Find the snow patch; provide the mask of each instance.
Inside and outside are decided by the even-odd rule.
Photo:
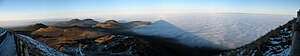
[[[26,45],[32,49],[40,50],[40,54],[52,56],[67,56],[67,55],[57,51],[54,49],[48,46],[33,39],[29,37],[24,35],[19,34],[17,35],[21,40],[22,41],[25,43],[26,43]]]

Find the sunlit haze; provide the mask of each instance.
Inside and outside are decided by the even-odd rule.
[[[117,15],[140,14],[151,14],[174,13],[248,13],[267,14],[271,14],[292,15],[296,15],[295,11],[300,8],[300,0],[0,0],[0,21],[13,20],[17,20],[38,19],[61,18],[66,18],[87,17],[102,16]]]

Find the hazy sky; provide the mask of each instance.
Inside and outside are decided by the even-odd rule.
[[[154,14],[165,13],[255,13],[272,14],[295,15],[297,10],[300,9],[300,0],[0,0],[0,21],[3,20],[8,20],[31,19],[52,18],[73,17],[77,17],[98,16],[109,15],[130,14],[151,14],[156,13]]]

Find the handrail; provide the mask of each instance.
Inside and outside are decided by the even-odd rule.
[[[4,31],[4,32],[0,34],[0,37],[4,35],[7,31]]]
[[[0,34],[0,38],[1,37],[8,32],[6,31],[4,31],[4,32]],[[0,41],[0,45],[1,47],[4,41],[5,43],[6,38],[5,36],[4,39],[1,43]]]

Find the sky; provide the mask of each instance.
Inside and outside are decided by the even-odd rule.
[[[0,21],[8,20],[12,20],[35,19],[56,18],[79,17],[101,16],[110,15],[118,15],[139,14],[151,14],[174,13],[248,13],[269,14],[273,14],[292,15],[296,15],[296,11],[300,8],[300,0],[0,0]]]

